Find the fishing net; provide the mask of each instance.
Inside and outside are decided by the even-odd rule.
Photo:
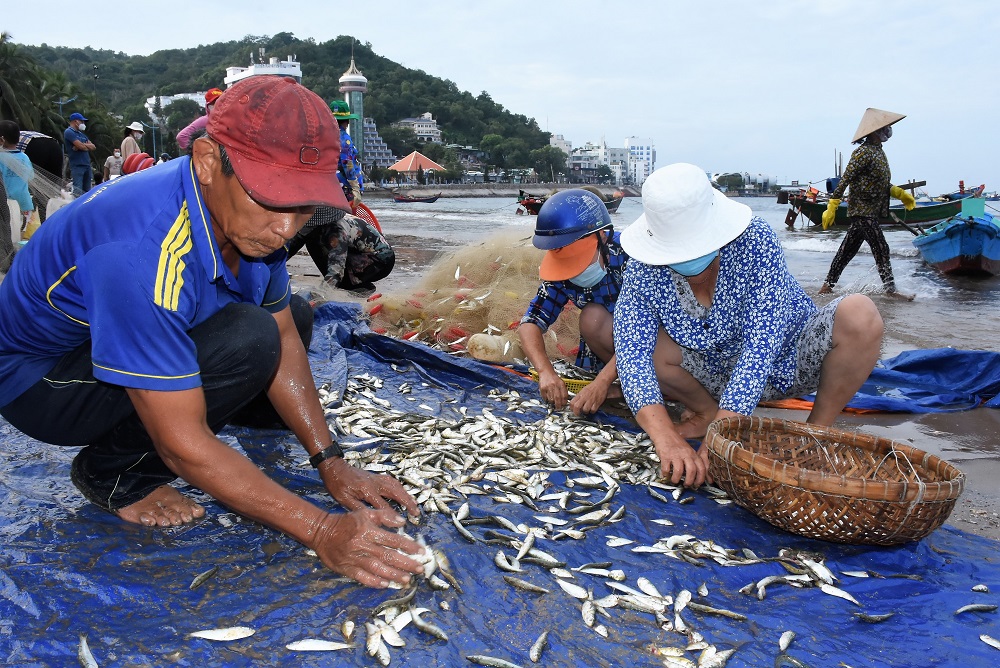
[[[410,293],[384,294],[369,300],[365,309],[371,321],[372,330],[391,337],[422,342],[457,355],[468,355],[470,338],[480,333],[489,335],[501,351],[504,361],[523,361],[516,330],[524,313],[539,287],[538,268],[544,252],[532,246],[530,233],[517,229],[499,232],[482,242],[464,247],[441,256],[427,271],[419,284]],[[543,337],[549,359],[571,362],[575,360],[579,344],[579,310],[570,302]]]
[[[50,200],[56,200],[58,205],[54,208],[73,200],[72,194],[63,190],[66,182],[62,177],[51,173],[34,164],[30,170],[24,163],[13,158],[11,153],[0,152],[0,164],[2,164],[23,180],[27,181],[30,193],[34,201],[41,220],[44,221],[49,211],[47,211]]]

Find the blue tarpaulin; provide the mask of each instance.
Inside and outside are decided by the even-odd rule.
[[[99,666],[377,666],[359,641],[357,648],[331,653],[294,653],[285,644],[305,638],[341,639],[339,625],[348,616],[362,624],[376,604],[399,593],[364,588],[336,576],[291,539],[232,514],[196,490],[185,489],[208,508],[204,521],[166,531],[127,524],[85,502],[69,481],[69,465],[77,449],[48,446],[28,439],[0,420],[0,663],[13,666],[73,666],[80,636],[85,634]],[[644,575],[664,594],[708,588],[697,602],[745,615],[746,621],[686,610],[684,621],[719,649],[736,649],[728,666],[775,666],[780,634],[791,629],[797,634],[786,654],[808,666],[994,666],[1000,653],[980,640],[982,633],[1000,638],[999,613],[954,611],[970,603],[1000,604],[999,543],[945,526],[920,542],[889,548],[838,545],[798,537],[774,528],[734,505],[722,506],[700,491],[689,504],[658,501],[643,487],[624,485],[612,504],[627,509],[622,521],[588,532],[583,540],[539,541],[539,547],[573,567],[588,562],[611,562],[627,574],[627,585]],[[492,561],[498,547],[464,542],[447,517],[436,512],[411,529],[446,554],[463,591],[435,591],[422,583],[413,602],[431,610],[424,616],[449,634],[448,642],[431,638],[410,625],[401,631],[407,647],[390,649],[392,666],[464,666],[468,655],[486,654],[529,666],[528,649],[542,630],[551,632],[541,666],[660,666],[649,647],[684,646],[688,638],[656,626],[652,615],[611,607],[606,639],[582,623],[580,602],[562,591],[543,567],[525,563],[522,578],[551,590],[547,595],[512,589]],[[537,394],[536,385],[506,371],[372,334],[357,320],[357,308],[328,304],[317,310],[317,329],[310,355],[317,382],[341,392],[349,376],[365,373],[412,384],[420,404],[446,417],[456,404],[474,412],[495,404],[487,392],[496,387]],[[765,600],[739,592],[746,584],[785,572],[776,562],[726,567],[706,560],[697,565],[660,554],[634,553],[631,545],[608,547],[608,536],[626,537],[646,546],[672,534],[689,534],[731,549],[749,548],[760,557],[775,557],[781,548],[805,549],[821,556],[860,606],[809,587],[769,586]],[[334,506],[296,440],[287,431],[228,428],[220,437],[249,457],[282,484],[327,509]],[[502,514],[516,523],[532,523],[533,510],[513,504],[497,504],[488,496],[470,496],[473,516]],[[190,638],[191,631],[240,625],[255,629],[254,636],[227,643]],[[611,592],[604,578],[579,574],[577,581],[600,597]],[[857,612],[896,614],[879,625],[858,621]],[[217,566],[219,570],[199,588],[189,588],[195,576]],[[384,394],[401,411],[415,408],[395,391]],[[864,569],[883,577],[853,578],[842,573]],[[557,490],[564,480],[558,471],[548,479]],[[976,584],[986,584],[990,592],[973,592]]]

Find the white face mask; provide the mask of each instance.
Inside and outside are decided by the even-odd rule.
[[[78,126],[78,130],[82,132],[85,131],[87,126],[86,125],[84,122],[80,122]]]
[[[142,132],[135,132],[134,131],[133,136],[136,141],[141,141],[143,134]]]
[[[115,151],[114,152],[114,157],[116,158],[120,157],[120,152],[121,151],[117,150]]]

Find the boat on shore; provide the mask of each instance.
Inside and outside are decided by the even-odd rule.
[[[911,241],[926,263],[947,274],[978,276],[1000,276],[1000,221],[987,212],[980,215],[957,215],[922,231]]]
[[[900,204],[890,206],[888,215],[879,219],[880,225],[926,225],[947,219],[960,213],[965,198],[940,202],[918,202],[915,208],[908,211]],[[800,213],[816,228],[822,229],[822,215],[826,211],[828,199],[812,198],[803,193],[790,195],[788,201],[791,208],[785,224],[791,228]],[[836,210],[835,225],[848,224],[848,203],[844,200]]]
[[[557,191],[553,191],[545,195],[534,195],[523,190],[519,191],[518,203],[521,208],[517,211],[520,213],[525,212],[531,215],[537,215],[541,207],[547,199],[549,197]],[[614,192],[611,196],[602,194],[598,188],[584,186],[583,188],[599,196],[604,203],[609,213],[616,213],[626,193],[619,190]]]
[[[441,195],[441,191],[435,195],[431,196],[411,196],[400,193],[393,193],[392,195],[394,202],[409,203],[434,203]]]

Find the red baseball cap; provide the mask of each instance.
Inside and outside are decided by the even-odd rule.
[[[337,177],[340,152],[339,127],[328,106],[320,97],[291,78],[256,74],[237,83],[217,99],[207,125],[207,135],[225,147],[238,180],[249,196],[262,205],[280,208],[325,205],[351,211]]]
[[[222,89],[216,88],[210,88],[205,94],[205,102],[206,106],[213,105],[216,101],[223,93]]]

